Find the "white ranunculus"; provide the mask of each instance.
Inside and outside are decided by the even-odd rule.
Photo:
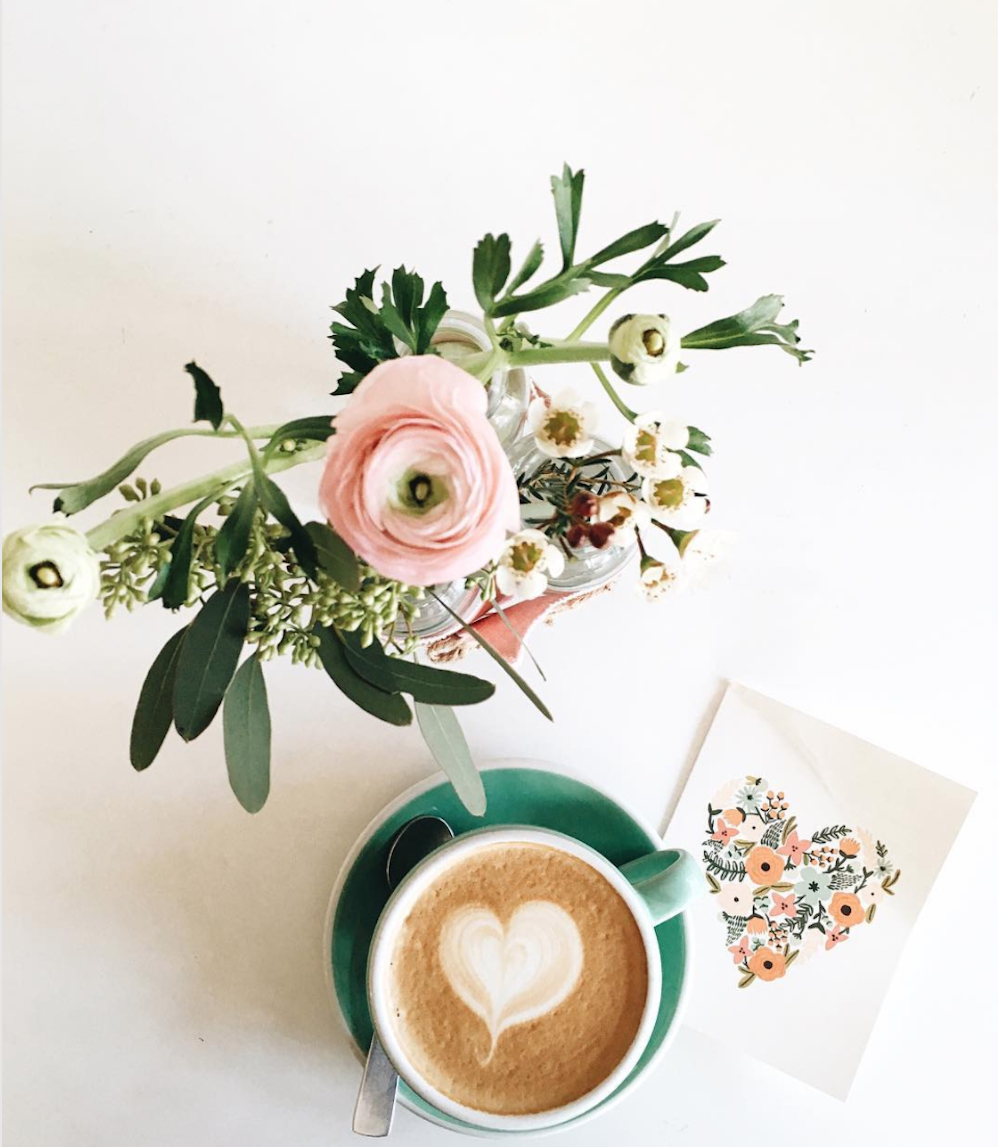
[[[599,419],[599,411],[594,403],[582,400],[573,390],[564,390],[551,401],[540,397],[533,400],[529,406],[526,419],[527,431],[532,434],[539,449],[548,456],[559,458],[572,458],[584,456],[592,450]]]
[[[565,564],[564,556],[558,547],[550,543],[543,531],[528,528],[520,531],[509,538],[499,559],[496,574],[496,585],[503,595],[521,600],[533,599],[544,593],[548,586],[548,577],[561,575]]]
[[[686,448],[689,440],[689,427],[678,420],[668,419],[659,412],[651,411],[638,416],[625,432],[622,449],[623,458],[636,472],[644,477],[674,477],[680,473],[683,463],[681,458],[675,451]]]
[[[58,522],[15,530],[4,539],[2,549],[2,610],[17,621],[50,633],[58,633],[67,627],[73,618],[97,598],[100,580],[99,557],[92,551],[85,537],[73,527]]]
[[[678,530],[696,530],[704,518],[708,504],[706,498],[697,494],[704,489],[704,474],[695,467],[683,467],[676,476],[668,478],[648,477],[643,481],[642,496],[653,518],[662,524]]]
[[[620,491],[600,497],[598,507],[598,520],[609,524],[614,527],[607,544],[613,546],[627,546],[635,543],[635,530],[644,528],[649,525],[650,517],[648,509],[645,505],[627,492]]]
[[[669,317],[664,315],[630,315],[621,316],[612,326],[609,333],[609,346],[612,368],[624,381],[638,385],[646,385],[664,381],[676,373],[681,349],[681,338]]]

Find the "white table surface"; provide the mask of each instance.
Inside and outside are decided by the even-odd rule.
[[[535,638],[556,723],[549,727],[508,684],[464,721],[478,756],[530,755],[569,763],[660,824],[677,795],[726,678],[739,680],[978,789],[982,793],[915,931],[846,1106],[686,1030],[651,1076],[615,1113],[567,1136],[567,1142],[767,1145],[795,1141],[993,1142],[996,980],[994,661],[994,9],[984,0],[799,3],[352,3],[177,0],[168,5],[11,0],[5,6],[5,531],[45,515],[46,495],[26,496],[28,482],[91,475],[138,437],[189,419],[189,381],[180,368],[193,356],[218,379],[228,405],[252,422],[323,410],[337,371],[325,335],[330,306],[362,267],[406,260],[470,305],[470,248],[485,230],[510,229],[520,252],[540,233],[555,248],[547,178],[565,159],[588,170],[581,242],[590,247],[654,217],[725,220],[706,247],[728,259],[706,298],[666,284],[635,292],[630,308],[668,310],[693,327],[782,290],[818,358],[805,369],[767,348],[701,356],[662,400],[714,436],[713,519],[743,535],[734,575],[713,592],[647,609],[625,587]],[[228,791],[218,727],[188,748],[173,739],[147,774],[134,776],[127,759],[128,723],[142,676],[175,620],[156,607],[106,628],[97,609],[53,641],[4,621],[5,1127],[12,1147],[345,1146],[360,1069],[328,1006],[319,939],[329,887],[356,833],[384,802],[432,769],[416,730],[389,731],[340,701],[323,676],[281,665],[270,672],[276,744],[271,801],[258,817],[244,815]],[[229,449],[202,443],[175,447],[144,472],[172,480]],[[403,1112],[396,1141],[416,1145],[456,1142]],[[298,473],[290,488],[308,502],[316,476]],[[554,380],[587,383],[587,372],[560,367]]]

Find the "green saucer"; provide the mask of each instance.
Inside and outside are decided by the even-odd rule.
[[[660,839],[609,796],[580,781],[545,768],[503,764],[482,772],[488,803],[485,817],[475,819],[463,808],[449,782],[431,780],[407,791],[374,819],[347,858],[334,890],[327,921],[326,946],[335,1000],[347,1028],[361,1055],[366,1055],[373,1034],[366,991],[366,970],[370,940],[389,893],[385,878],[387,845],[398,828],[413,816],[431,813],[444,817],[458,835],[487,825],[522,824],[556,830],[578,838],[618,866],[663,846]],[[663,982],[661,1004],[651,1039],[632,1073],[611,1096],[586,1113],[560,1125],[558,1129],[584,1122],[625,1096],[665,1049],[674,1030],[684,992],[688,943],[683,917],[677,917],[656,928],[662,960]],[[400,1102],[419,1115],[439,1125],[483,1137],[509,1137],[517,1132],[485,1131],[445,1114],[425,1101],[400,1082]]]

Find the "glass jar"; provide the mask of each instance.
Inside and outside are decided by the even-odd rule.
[[[494,372],[487,385],[488,403],[487,416],[503,446],[506,451],[515,443],[523,425],[527,408],[531,398],[531,382],[524,369],[503,367]],[[442,357],[460,364],[462,359],[471,353],[492,351],[492,345],[482,320],[471,314],[450,309],[443,318],[430,342]]]
[[[428,587],[418,604],[419,608],[411,620],[408,628],[402,617],[396,622],[395,637],[402,639],[411,634],[421,641],[437,637],[457,627],[457,623],[441,602],[445,604],[465,622],[471,621],[479,611],[481,604],[479,589],[467,588],[463,579]],[[429,595],[431,590],[441,601]]]
[[[569,552],[562,575],[549,578],[549,589],[567,592],[579,592],[598,588],[613,579],[626,565],[635,560],[638,545],[634,540],[626,546],[608,546],[600,550],[585,540],[579,547],[567,547]],[[511,464],[518,479],[535,471],[544,464],[553,460],[538,448],[532,436],[528,435],[521,439],[509,454]],[[526,527],[535,527],[552,516],[552,505],[540,499],[521,504],[522,523]],[[581,468],[584,474],[595,473],[608,464],[612,477],[623,482],[631,476],[631,472],[618,455],[606,461]],[[604,450],[614,449],[607,443],[596,438],[590,453],[595,455]]]

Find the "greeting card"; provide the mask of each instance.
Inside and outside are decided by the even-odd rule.
[[[700,960],[685,1020],[703,1033],[730,1043],[734,1032],[754,1031],[753,1041],[740,1041],[741,1049],[839,1098],[846,1098],[889,983],[913,925],[975,796],[971,790],[735,683],[727,691],[666,832],[667,840],[692,852],[702,863],[709,894],[689,910]]]

